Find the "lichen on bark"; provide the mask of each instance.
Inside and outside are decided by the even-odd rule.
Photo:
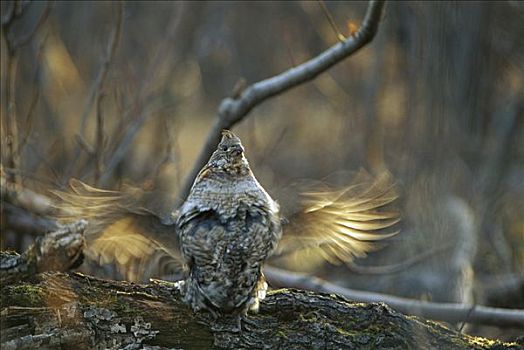
[[[208,349],[212,348],[247,349],[436,349],[522,349],[521,345],[467,336],[451,330],[441,324],[403,315],[393,310],[383,303],[355,303],[339,296],[287,289],[271,291],[263,303],[258,314],[249,315],[249,322],[244,323],[240,332],[236,331],[231,319],[214,320],[206,314],[194,314],[181,300],[180,294],[173,284],[158,282],[146,285],[104,280],[75,273],[54,273],[39,274],[30,279],[1,285],[1,303],[2,349],[72,348],[79,349],[138,349],[145,348]]]

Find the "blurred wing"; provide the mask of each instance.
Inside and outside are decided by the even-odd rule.
[[[349,185],[341,189],[335,189],[325,184],[318,184],[302,193],[298,211],[291,215],[283,228],[283,235],[276,252],[276,256],[303,251],[313,251],[332,263],[350,262],[355,258],[365,257],[366,253],[378,249],[376,242],[393,236],[399,232],[390,229],[401,219],[396,211],[388,211],[384,209],[398,197],[393,182],[389,174],[383,174],[375,179],[361,170]]]
[[[86,256],[102,265],[114,264],[119,272],[129,281],[145,281],[150,277],[176,273],[182,271],[182,265],[173,218],[165,215],[162,220],[157,213],[140,206],[148,193],[136,188],[128,187],[123,191],[111,191],[94,188],[77,180],[71,180],[71,192],[54,192],[61,200],[59,206],[60,218],[66,220],[74,220],[80,218],[88,219],[88,226],[86,232]]]

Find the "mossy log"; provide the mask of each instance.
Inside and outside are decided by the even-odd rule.
[[[83,262],[84,233],[87,223],[84,219],[79,221],[65,225],[61,225],[53,232],[37,238],[33,244],[21,255],[13,252],[0,252],[0,281],[5,284],[31,277],[38,273],[49,271],[67,271],[79,266]]]
[[[234,325],[234,319],[214,320],[206,314],[194,314],[182,301],[177,288],[171,283],[158,281],[148,285],[98,279],[77,273],[46,272],[27,279],[3,284],[1,288],[1,349],[218,349],[222,348],[237,349],[522,349],[521,345],[468,336],[451,330],[440,324],[403,315],[380,303],[365,304],[352,302],[339,296],[287,289],[271,291],[263,303],[259,313],[250,315],[239,332]]]

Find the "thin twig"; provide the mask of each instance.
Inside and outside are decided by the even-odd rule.
[[[174,171],[176,179],[175,177],[176,188],[180,188],[180,155],[178,141],[177,143],[178,138],[175,134],[173,129],[177,130],[181,129],[179,125],[174,125],[169,121],[167,116],[164,116],[162,123],[166,134],[166,153],[162,161],[158,167],[156,174],[156,179],[160,174],[160,170],[163,165],[170,163],[174,164],[175,171]]]
[[[102,62],[96,79],[91,90],[91,92],[86,102],[81,119],[80,131],[84,137],[83,133],[89,112],[90,112],[94,102],[99,98],[102,89],[105,83],[109,69],[114,58],[120,40],[123,27],[124,9],[124,2],[117,2],[118,6],[117,14],[115,24],[108,42],[107,51],[105,56]]]
[[[458,330],[461,334],[464,328],[464,327],[468,321],[471,314],[474,310],[476,307],[475,303],[474,305],[472,305],[470,310],[466,316],[466,318],[458,328]]]
[[[51,180],[53,184],[58,185],[60,180],[60,173],[51,162],[48,155],[53,153],[50,151],[54,149],[58,141],[60,140],[56,139],[51,144],[47,150],[43,150],[39,147],[40,148],[34,147],[36,146],[28,142],[27,146],[31,149],[33,156],[50,171],[52,176],[53,176],[52,180]]]
[[[125,9],[123,0],[122,1],[117,2],[117,11],[115,23],[109,39],[106,53],[103,59],[96,79],[92,87],[84,107],[80,125],[79,134],[82,140],[85,140],[84,130],[86,129],[87,117],[88,117],[94,102],[98,106],[100,102],[101,95],[107,78],[108,72],[113,60],[122,35],[124,20],[124,15]],[[62,178],[64,183],[71,177],[80,155],[80,147],[77,146],[74,151],[74,157],[64,172],[64,176]]]
[[[97,98],[96,111],[97,124],[96,127],[96,139],[94,157],[95,155],[95,166],[94,185],[98,184],[102,172],[103,164],[103,159],[104,137],[104,122],[102,110],[102,102],[103,94],[99,94]]]
[[[271,285],[303,289],[325,293],[334,293],[356,301],[368,303],[383,302],[395,309],[403,313],[417,316],[429,319],[445,321],[451,323],[456,323],[466,321],[473,324],[477,324],[492,325],[502,327],[513,327],[524,328],[524,310],[509,309],[489,307],[478,305],[473,306],[468,304],[427,302],[378,293],[348,289],[308,275],[303,275],[267,266],[264,270],[265,275]]]
[[[18,53],[16,50],[12,50],[11,45],[7,44],[6,66],[5,88],[6,94],[5,131],[7,147],[7,158],[6,165],[11,168],[17,169],[19,166],[18,141],[18,124],[16,114],[16,100],[15,93],[18,58]],[[11,183],[16,184],[20,182],[20,178],[17,176],[13,176],[10,180]],[[7,33],[4,32],[6,43],[8,43]]]
[[[346,39],[339,29],[333,17],[327,8],[323,0],[318,0],[319,3],[322,9],[324,14],[328,20],[333,30],[336,35],[338,40],[343,41]]]
[[[29,179],[33,181],[41,184],[46,186],[50,186],[48,185],[54,181],[50,178],[48,178],[43,175],[37,175],[32,172],[20,170],[21,169],[13,169],[5,167],[1,167],[0,169],[7,174],[15,174],[21,176],[25,179]]]
[[[8,167],[15,169],[19,168],[20,158],[20,148],[18,124],[16,113],[16,96],[15,92],[16,86],[16,78],[19,56],[19,49],[30,42],[34,35],[45,22],[49,16],[51,9],[49,2],[47,2],[34,27],[27,33],[18,39],[13,37],[11,30],[17,19],[23,16],[28,5],[20,2],[14,2],[2,19],[2,32],[6,47],[6,55],[5,64],[7,68],[5,77],[6,111],[5,129],[7,152],[7,159],[6,163]],[[13,176],[9,179],[11,183],[16,184],[20,182],[19,176]]]
[[[80,134],[76,134],[74,137],[77,144],[85,153],[91,157],[95,157],[95,152],[94,147],[87,142]]]
[[[193,168],[185,180],[181,193],[181,198],[185,198],[189,192],[194,179],[216,147],[222,130],[230,128],[245,117],[252,109],[264,101],[294,87],[311,80],[351,55],[370,42],[376,34],[381,18],[384,1],[370,1],[363,23],[358,32],[354,35],[326,50],[316,57],[302,64],[288,70],[278,75],[256,83],[246,88],[238,99],[226,98],[220,104],[216,120],[209,133],[204,146]]]
[[[20,142],[18,146],[18,154],[21,154],[25,146],[28,141],[32,131],[33,127],[34,112],[37,104],[40,98],[40,74],[41,68],[43,64],[42,61],[44,48],[47,41],[48,36],[49,35],[45,34],[38,46],[36,58],[36,66],[34,75],[33,80],[33,86],[31,100],[27,114],[26,114],[24,126],[25,126],[25,131],[24,138]]]
[[[154,56],[138,92],[134,107],[129,109],[124,120],[128,120],[128,114],[132,113],[135,117],[129,124],[122,136],[117,142],[107,160],[104,173],[100,180],[100,184],[105,185],[112,175],[112,171],[120,162],[126,153],[134,138],[150,114],[146,110],[147,103],[143,102],[147,99],[150,99],[150,94],[146,94],[158,73],[163,61],[170,57],[173,62],[173,57],[168,55],[168,51],[176,40],[181,34],[182,22],[187,6],[186,2],[180,2],[176,11],[176,15],[167,31],[163,41]]]

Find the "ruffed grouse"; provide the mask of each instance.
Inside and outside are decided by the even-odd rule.
[[[224,131],[220,144],[198,175],[185,202],[178,211],[176,224],[182,256],[189,269],[189,274],[184,285],[185,300],[196,310],[203,309],[217,310],[228,313],[237,312],[244,314],[249,307],[258,309],[258,295],[265,295],[266,284],[262,276],[262,265],[269,255],[275,248],[282,234],[280,219],[279,206],[267,193],[255,178],[244,155],[244,150],[239,138],[229,131]]]
[[[148,194],[135,188],[126,188],[121,191],[110,191],[93,188],[78,181],[72,181],[72,193],[58,193],[62,200],[61,208],[64,216],[75,219],[84,217],[89,221],[87,237],[88,244],[87,257],[104,264],[112,262],[131,280],[143,280],[153,276],[161,276],[184,269],[187,275],[181,288],[185,299],[194,310],[207,310],[214,314],[232,314],[244,315],[250,309],[257,309],[259,300],[263,298],[267,287],[262,274],[263,263],[272,255],[279,255],[306,250],[315,251],[330,262],[349,262],[376,248],[375,241],[390,237],[397,232],[382,232],[398,222],[398,213],[383,208],[397,198],[391,178],[386,174],[374,179],[361,170],[349,184],[341,188],[335,188],[322,184],[300,193],[300,201],[286,211],[292,213],[283,220],[278,205],[262,187],[254,176],[244,155],[244,150],[239,138],[229,131],[224,131],[221,141],[208,162],[199,173],[185,202],[175,211],[159,210],[143,204]],[[156,193],[154,203],[162,202]]]

